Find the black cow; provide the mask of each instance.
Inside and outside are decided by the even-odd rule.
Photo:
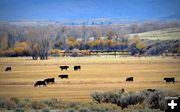
[[[11,67],[6,67],[5,71],[11,71]]]
[[[151,92],[155,92],[157,90],[153,89],[147,89],[147,91]]]
[[[123,94],[125,92],[126,91],[122,88],[121,90]]]
[[[59,76],[61,79],[66,78],[68,78],[68,75],[64,74],[65,75],[59,75]]]
[[[65,69],[66,70],[70,67],[68,66],[61,66],[58,68],[61,68],[61,70]]]
[[[129,77],[125,79],[127,80],[125,81],[133,81],[133,77]]]
[[[48,79],[44,79],[44,80],[47,84],[52,83],[52,84],[55,83],[55,79],[53,78],[46,78]]]
[[[74,71],[82,69],[81,68],[81,66],[74,66]]]
[[[165,77],[164,79],[166,82],[167,83],[171,83],[169,82],[175,83],[175,78],[174,77],[170,77],[170,78]]]
[[[47,86],[45,81],[37,81],[34,86],[34,87],[44,85],[42,86]]]

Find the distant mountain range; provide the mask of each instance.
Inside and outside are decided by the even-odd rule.
[[[109,19],[116,22],[118,21],[122,22],[131,21],[136,21],[163,19],[179,19],[180,17],[180,7],[179,9],[180,0],[1,0],[0,3],[0,20],[6,20],[11,21],[9,20],[34,21],[56,21],[66,23],[70,21],[72,25],[73,24],[78,24],[83,22],[90,23],[94,21],[96,22],[97,21],[97,24],[102,24],[98,22],[104,22],[104,24],[109,24]]]
[[[51,20],[0,20],[0,23],[8,23],[18,25],[26,26],[43,25],[53,24],[66,25],[71,25],[69,26],[78,25],[88,25],[92,26],[101,25],[109,25],[126,24],[137,23],[151,21],[162,21],[160,22],[172,21],[177,20],[175,21],[180,21],[180,15],[171,15],[157,19],[140,19],[142,20],[136,19],[132,20],[127,19],[113,18],[114,19],[108,18],[103,18],[87,19],[71,20],[61,20],[57,21]]]

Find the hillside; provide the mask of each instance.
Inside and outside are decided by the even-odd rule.
[[[145,39],[158,40],[156,39],[163,40],[175,40],[180,39],[180,27],[176,27],[178,28],[169,28],[161,30],[152,31],[143,33],[131,34],[130,35],[131,38],[133,35],[139,35],[141,39]]]

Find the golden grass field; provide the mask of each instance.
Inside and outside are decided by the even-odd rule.
[[[127,91],[132,91],[145,89],[150,88],[156,88],[171,89],[179,93],[180,93],[180,58],[164,57],[115,57],[80,57],[76,58],[70,57],[52,57],[48,60],[38,60],[34,61],[29,57],[19,57],[17,58],[0,58],[0,97],[13,97],[38,99],[59,98],[65,101],[91,101],[90,94],[94,91],[106,91],[124,88],[126,92]],[[34,87],[34,83],[38,80],[42,80],[50,77],[54,77],[56,82],[57,83],[49,85],[46,87]],[[176,84],[166,84],[163,79],[165,77],[176,77]],[[70,69],[67,71],[61,71],[59,68],[60,65],[69,65]],[[59,74],[69,74],[69,79],[62,79],[58,78]],[[81,71],[74,71],[73,68],[74,65],[81,65],[82,69]],[[134,82],[126,82],[125,79],[130,76],[134,76]],[[12,72],[6,72],[4,71],[7,66],[12,66]]]

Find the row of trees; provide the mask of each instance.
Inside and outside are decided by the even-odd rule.
[[[133,38],[129,38],[128,34],[132,31],[127,27],[119,25],[103,26],[84,26],[86,25],[78,26],[66,26],[60,25],[34,26],[22,26],[14,25],[6,23],[0,23],[0,56],[32,56],[33,60],[42,59],[48,59],[48,54],[51,49],[71,50],[75,48],[82,50],[105,50],[118,51],[116,50],[125,51],[130,51],[132,55],[139,54],[141,55],[145,53],[151,55],[151,54],[155,55],[160,54],[157,52],[161,51],[161,52],[169,48],[169,46],[176,49],[176,53],[179,48],[179,41],[173,41],[163,42],[153,41],[141,40],[139,36],[135,35]]]
[[[40,27],[42,28],[36,27],[27,27],[24,29],[21,27],[16,26],[12,25],[3,25],[0,30],[1,34],[0,43],[1,46],[0,47],[1,54],[3,54],[6,56],[33,56],[31,57],[35,60],[39,58],[38,57],[43,60],[48,58],[48,53],[51,47],[51,40],[49,30],[45,27]]]

